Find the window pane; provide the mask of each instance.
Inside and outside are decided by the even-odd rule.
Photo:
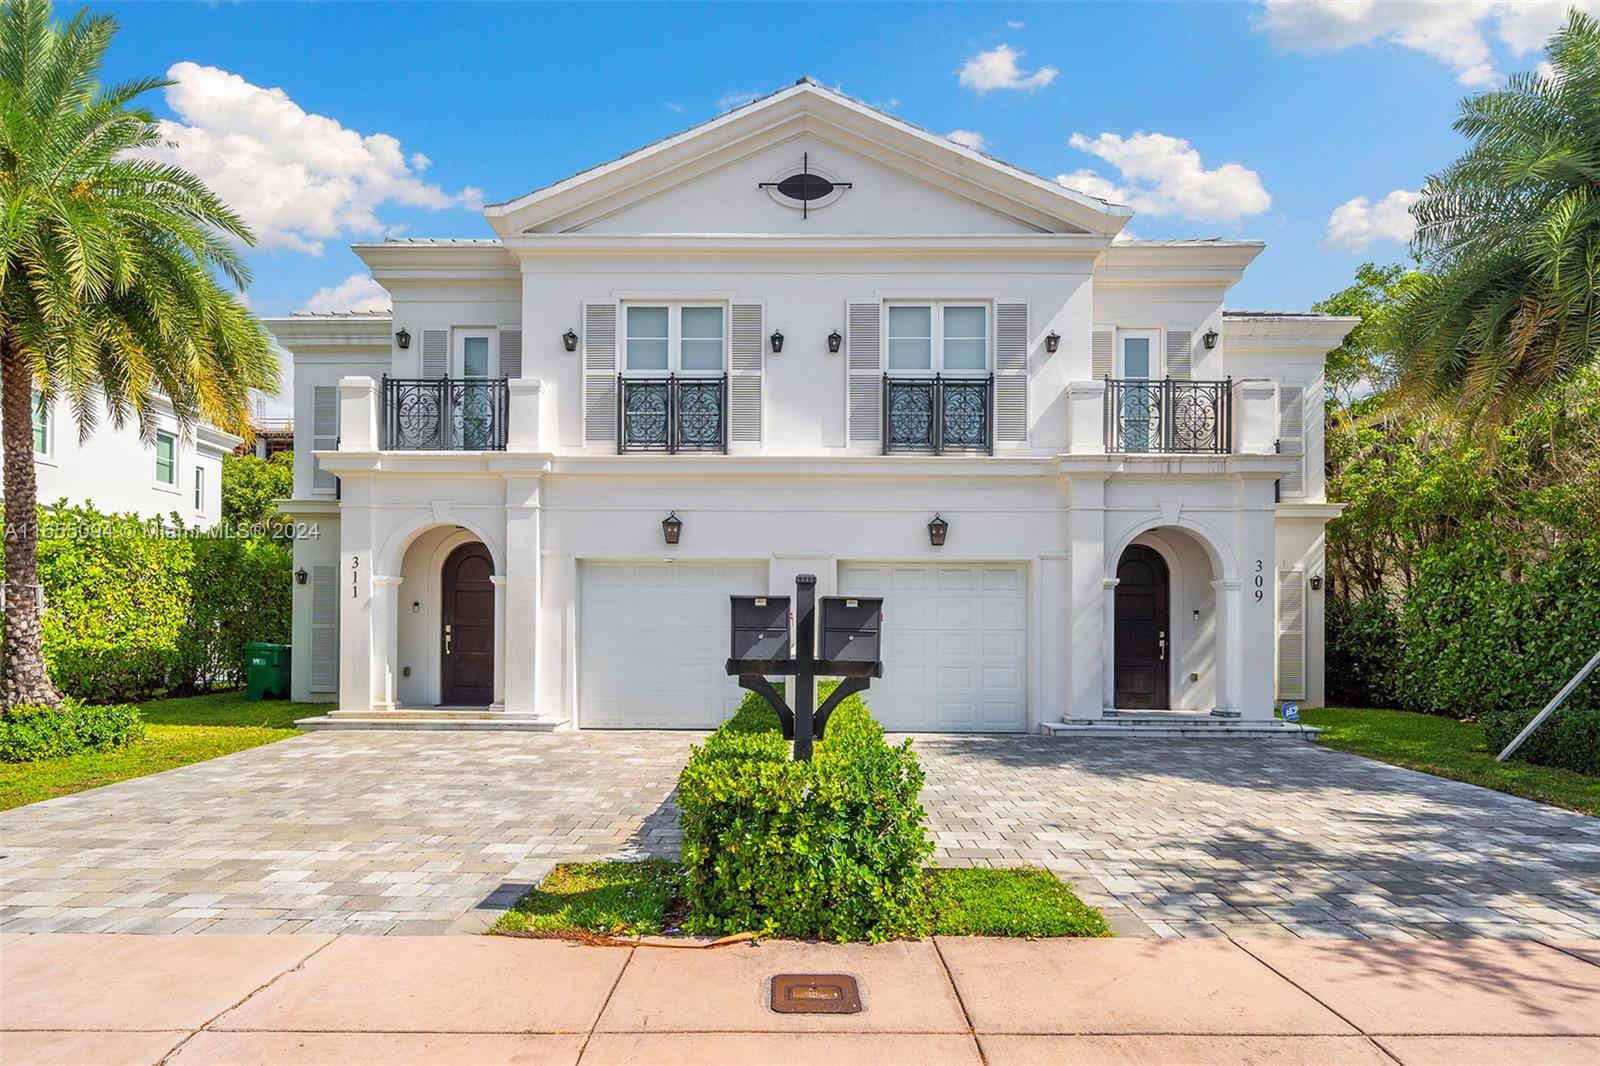
[[[489,342],[487,337],[468,337],[463,339],[463,377],[482,378],[489,376]]]
[[[931,308],[924,306],[891,306],[888,313],[889,325],[888,368],[896,370],[928,370],[932,368]]]
[[[681,326],[683,339],[716,339],[720,341],[723,336],[723,310],[719,307],[686,307],[681,309]]]
[[[196,467],[194,471],[194,506],[197,511],[203,509],[203,472],[202,468]]]
[[[888,313],[890,338],[931,338],[931,308],[924,306],[890,306]]]
[[[664,307],[628,307],[627,312],[627,334],[628,338],[650,338],[665,339],[668,335],[668,309]]]
[[[35,390],[32,394],[33,406],[33,450],[38,454],[46,454],[48,450],[48,413],[43,402],[42,396]]]
[[[176,439],[170,435],[158,433],[156,439],[156,475],[159,482],[166,484],[176,484],[175,456],[176,448]]]
[[[931,340],[901,340],[891,339],[889,345],[888,368],[898,370],[931,370]]]
[[[697,340],[684,338],[681,345],[681,370],[688,372],[719,371],[723,368],[723,346],[720,338],[713,340]]]
[[[943,311],[944,334],[946,338],[969,339],[982,339],[986,337],[986,312],[984,307],[945,307]]]
[[[636,371],[665,371],[668,367],[668,309],[664,307],[630,307],[626,309],[627,334],[625,368]]]
[[[947,371],[979,371],[987,369],[986,341],[979,339],[975,340],[953,339],[945,337],[943,353],[943,368]]]
[[[1124,339],[1124,364],[1123,371],[1126,378],[1149,378],[1151,374],[1151,343],[1149,338],[1140,338],[1130,337]]]
[[[723,309],[719,307],[686,307],[680,309],[680,369],[686,372],[713,372],[723,370]]]

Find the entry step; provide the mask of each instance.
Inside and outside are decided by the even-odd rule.
[[[1187,712],[1115,712],[1096,719],[1078,719],[1043,723],[1042,732],[1052,736],[1094,738],[1114,737],[1236,739],[1282,739],[1316,741],[1321,732],[1316,727],[1275,719],[1255,720]]]
[[[399,730],[485,732],[553,732],[566,724],[566,719],[479,709],[416,708],[387,711],[333,711],[326,715],[299,720],[295,724],[304,731],[348,730]]]

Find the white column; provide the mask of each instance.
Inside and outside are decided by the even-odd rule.
[[[1119,582],[1118,578],[1104,578],[1102,582],[1103,624],[1102,654],[1103,658],[1101,704],[1104,711],[1115,710],[1115,589]]]
[[[576,608],[579,591],[576,557],[564,552],[542,553],[541,614],[544,623],[539,638],[543,668],[537,672],[540,713],[547,718],[565,719],[569,727],[577,726],[576,631]]]
[[[1097,380],[1069,382],[1066,391],[1069,443],[1068,450],[1073,454],[1100,454],[1105,452],[1105,382]]]
[[[490,579],[494,592],[494,624],[493,693],[490,710],[505,710],[505,669],[508,652],[506,589],[508,578],[502,574],[493,574]]]
[[[1070,669],[1066,652],[1073,644],[1071,624],[1071,553],[1062,552],[1042,556],[1039,560],[1039,606],[1040,628],[1039,647],[1030,653],[1038,656],[1041,697],[1037,702],[1040,722],[1059,722],[1070,716]]]
[[[1066,651],[1070,661],[1067,712],[1072,719],[1100,718],[1104,705],[1105,649],[1110,633],[1106,620],[1104,517],[1104,476],[1072,476],[1068,516],[1070,587],[1070,639]]]
[[[1241,617],[1239,622],[1241,667],[1238,679],[1241,717],[1248,719],[1271,719],[1274,710],[1277,645],[1274,511],[1270,502],[1271,481],[1245,482],[1247,492],[1242,494],[1248,502],[1240,514]],[[1258,504],[1252,497],[1258,497],[1268,502]]]
[[[1242,379],[1233,384],[1233,449],[1236,454],[1272,454],[1276,452],[1278,433],[1278,386],[1275,381],[1256,379]]]
[[[401,577],[388,575],[375,575],[372,579],[372,599],[370,613],[372,628],[371,685],[372,698],[371,709],[378,711],[392,711],[395,707],[396,682],[394,665],[398,660],[398,629],[397,600]]]
[[[540,379],[519,378],[508,381],[508,427],[507,450],[513,452],[535,452],[545,450],[542,446],[542,408],[544,385]]]
[[[507,486],[506,533],[506,575],[497,607],[500,613],[499,632],[504,638],[496,644],[505,648],[497,674],[506,711],[523,714],[545,713],[539,696],[542,530],[539,482],[513,478]]]
[[[339,451],[368,452],[378,450],[377,416],[377,387],[373,378],[365,376],[342,377],[338,384],[339,402]]]
[[[1242,636],[1240,630],[1241,584],[1239,580],[1220,579],[1212,581],[1216,613],[1215,628],[1216,709],[1226,714],[1239,714],[1241,705],[1240,681],[1243,669]]]
[[[373,663],[376,633],[373,616],[373,510],[370,504],[372,485],[370,478],[344,480],[341,508],[339,567],[337,581],[339,628],[339,707],[345,711],[369,712],[380,700],[379,691],[374,688]]]

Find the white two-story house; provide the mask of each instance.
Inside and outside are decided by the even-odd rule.
[[[339,703],[329,724],[444,719],[477,708],[475,722],[571,728],[715,726],[743,696],[726,671],[730,595],[792,594],[797,574],[816,574],[820,595],[884,596],[884,672],[866,698],[888,729],[946,731],[1093,730],[1122,713],[1162,711],[1271,729],[1276,701],[1321,702],[1323,639],[1323,476],[1323,359],[1353,322],[1307,314],[1227,313],[1224,296],[1263,247],[1257,242],[1119,240],[1132,210],[1073,192],[805,81],[697,127],[485,211],[497,240],[390,240],[354,248],[393,297],[393,315],[294,315],[268,324],[295,359],[295,517],[320,533],[296,543],[294,696]]]

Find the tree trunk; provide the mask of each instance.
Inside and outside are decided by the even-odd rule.
[[[39,531],[36,476],[32,434],[32,368],[25,354],[14,345],[7,333],[0,329],[0,435],[3,439],[3,482],[5,513],[4,561],[5,581],[3,653],[0,657],[0,699],[5,707],[23,704],[59,706],[62,698],[47,676],[43,653],[38,589],[37,552]]]

